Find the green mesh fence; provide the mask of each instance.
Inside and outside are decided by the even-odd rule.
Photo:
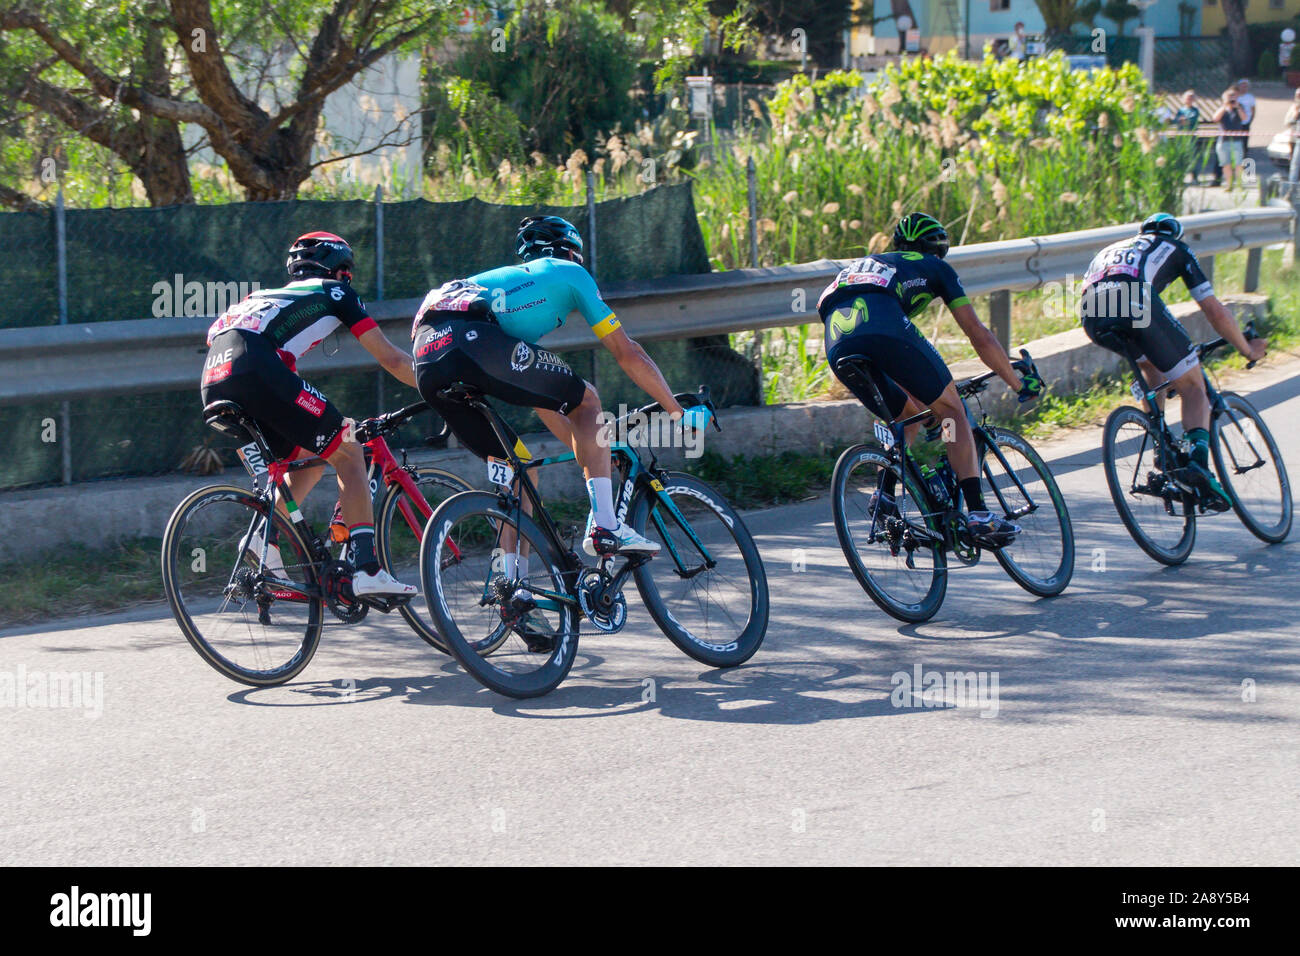
[[[153,209],[66,211],[68,322],[78,323],[180,314],[213,314],[239,298],[255,283],[265,287],[283,284],[286,247],[294,236],[313,229],[331,230],[348,238],[358,256],[355,284],[365,300],[377,295],[376,205],[365,202],[294,201]],[[81,400],[68,403],[66,428],[60,401],[0,408],[0,434],[11,438],[9,456],[0,466],[0,490],[61,481],[64,438],[70,441],[71,480],[169,473],[195,446],[228,447],[200,421],[197,379],[193,389]],[[437,204],[419,200],[383,205],[383,287],[385,299],[414,298],[446,280],[512,261],[514,232],[523,214],[562,214],[589,236],[586,207],[511,207],[471,200]],[[696,218],[689,184],[597,204],[597,279],[606,282],[708,272],[708,255]],[[58,314],[54,218],[50,212],[0,214],[0,238],[11,255],[0,281],[12,311],[0,316],[0,328],[55,324]],[[721,404],[758,404],[758,377],[749,361],[728,347],[726,335],[649,344],[648,349],[675,388],[687,391],[707,382]],[[418,400],[413,391],[379,371],[316,375],[311,379],[347,416],[363,418]],[[603,350],[565,354],[577,372],[597,383],[607,410],[648,401]],[[405,428],[400,442],[417,447],[438,424],[430,413]],[[541,427],[529,410],[502,408],[511,424],[522,433]]]

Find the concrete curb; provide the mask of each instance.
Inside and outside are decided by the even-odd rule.
[[[175,504],[191,491],[206,484],[225,482],[246,485],[248,476],[241,470],[232,470],[223,475],[203,477],[183,475],[108,480],[0,494],[0,562],[27,560],[73,541],[98,549],[123,539],[141,536],[159,537]],[[710,431],[704,447],[727,457],[777,454],[787,451],[813,451],[849,443],[867,435],[871,417],[855,399],[721,410],[722,433]],[[1113,375],[1122,369],[1119,357],[1093,345],[1078,328],[1025,344],[1046,380],[1058,395],[1082,391],[1102,376]],[[410,455],[412,463],[432,464],[463,476],[476,486],[487,487],[484,464],[464,450],[423,451]],[[545,469],[543,491],[553,498],[580,498],[584,493],[580,472],[571,464]],[[1195,341],[1213,336],[1207,321],[1193,302],[1170,306]],[[1264,317],[1269,306],[1266,295],[1242,294],[1223,299],[1238,317]],[[980,398],[988,411],[1008,411],[1016,405],[1014,395],[998,381]],[[321,522],[335,501],[327,480],[311,498],[308,511],[313,521]],[[559,454],[563,447],[551,435],[525,438],[534,455]],[[955,378],[969,377],[985,370],[977,359],[952,365]],[[659,453],[661,464],[680,468],[684,454],[675,449]]]

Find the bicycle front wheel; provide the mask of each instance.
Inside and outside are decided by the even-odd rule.
[[[848,448],[837,461],[832,481],[832,505],[837,536],[850,568],[863,588],[882,610],[901,621],[916,623],[930,619],[939,609],[946,593],[947,573],[946,557],[936,520],[923,512],[925,498],[910,474],[896,485],[894,507],[872,508],[871,499],[884,473],[891,470],[897,477],[897,468],[884,454],[864,444]]]
[[[1103,464],[1110,493],[1123,524],[1143,551],[1159,562],[1172,566],[1185,562],[1193,549],[1196,531],[1193,499],[1170,482],[1158,461],[1160,442],[1151,419],[1144,411],[1133,406],[1122,406],[1110,414],[1104,426],[1103,443]]]
[[[293,678],[312,660],[322,632],[323,604],[316,569],[306,545],[291,523],[261,498],[241,487],[220,485],[201,488],[184,499],[171,515],[164,532],[161,561],[165,593],[177,622],[189,642],[206,662],[230,679],[253,686],[279,685]],[[269,522],[283,568],[270,561],[271,551],[249,544],[263,539]]]
[[[1001,453],[1001,459],[987,446],[983,449],[982,473],[992,490],[993,498],[987,504],[1000,508],[1004,517],[1022,528],[1011,545],[993,550],[997,561],[1014,581],[1030,593],[1043,597],[1057,596],[1069,585],[1074,567],[1074,538],[1067,508],[1055,479],[1047,465],[1024,438],[1006,429],[989,428],[988,433]]]
[[[699,662],[715,667],[732,667],[747,661],[763,643],[769,616],[769,593],[765,570],[755,542],[740,516],[714,488],[689,474],[669,472],[660,493],[641,488],[630,508],[631,527],[662,546],[659,554],[633,571],[639,593],[656,625],[680,650]]]
[[[434,512],[423,532],[420,554],[421,581],[429,613],[448,649],[466,671],[494,692],[514,698],[531,698],[550,692],[562,682],[576,658],[579,633],[576,604],[571,599],[562,556],[531,519],[503,507],[498,495],[472,490],[449,497]],[[527,596],[536,606],[526,610],[520,596]]]
[[[1223,393],[1222,410],[1211,422],[1211,445],[1216,470],[1239,518],[1255,536],[1269,543],[1281,543],[1289,534],[1293,517],[1293,502],[1286,469],[1275,441],[1258,412],[1248,400],[1236,393]]]
[[[378,557],[383,567],[399,580],[414,581],[419,579],[420,543],[424,527],[435,508],[452,495],[473,489],[468,483],[454,473],[431,467],[417,467],[412,470],[412,477],[419,493],[415,498],[399,484],[391,484],[378,510],[375,542]],[[422,612],[417,602],[412,601],[398,606],[399,613],[426,643],[447,654],[446,646],[427,612]]]

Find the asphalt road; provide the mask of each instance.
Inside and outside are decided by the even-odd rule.
[[[619,636],[587,638],[568,682],[546,699],[518,703],[492,695],[405,630],[400,622],[328,630],[314,662],[292,686],[256,691],[230,683],[199,661],[163,608],[0,635],[0,675],[52,671],[102,674],[103,710],[97,718],[73,709],[2,708],[0,859],[7,864],[715,863],[1293,865],[1300,861],[1300,647],[1295,600],[1300,561],[1296,544],[1265,547],[1230,515],[1202,522],[1196,553],[1182,569],[1162,569],[1137,550],[1115,516],[1098,462],[1099,431],[1090,429],[1040,448],[1049,456],[1071,508],[1079,551],[1075,582],[1059,599],[1037,600],[1015,586],[993,562],[954,572],[945,606],[931,623],[901,627],[872,605],[843,564],[825,497],[747,516],[768,565],[774,607],[767,642],[750,664],[730,672],[709,671],[677,652],[633,602],[631,623]],[[892,674],[921,670],[976,671],[998,679],[996,708],[894,706]],[[1300,362],[1242,373],[1235,387],[1254,396],[1282,444],[1293,481],[1300,473]],[[806,550],[806,570],[791,570],[796,548]],[[1104,549],[1106,571],[1093,571],[1096,549]]]

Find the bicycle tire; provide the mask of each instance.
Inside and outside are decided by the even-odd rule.
[[[323,625],[324,600],[319,595],[319,581],[315,564],[309,559],[310,550],[293,524],[269,506],[268,502],[244,488],[232,485],[213,485],[197,489],[181,501],[173,511],[165,527],[161,549],[161,561],[164,590],[173,614],[186,639],[201,657],[218,672],[235,681],[252,686],[274,686],[291,680],[309,664],[319,644]],[[291,553],[299,558],[306,584],[316,590],[318,597],[306,599],[308,621],[302,638],[293,654],[279,667],[258,670],[242,667],[217,649],[210,638],[204,636],[185,600],[179,566],[181,559],[190,563],[191,555],[179,555],[182,532],[187,528],[190,515],[195,514],[208,502],[230,501],[264,517],[270,509],[273,513],[282,554],[287,542],[291,547]],[[236,547],[236,569],[242,557]],[[254,522],[250,514],[249,527]]]
[[[1126,424],[1135,425],[1145,431],[1151,450],[1151,471],[1147,476],[1157,472],[1155,458],[1159,440],[1147,413],[1133,406],[1126,405],[1114,410],[1107,418],[1103,433],[1103,465],[1110,494],[1123,524],[1139,547],[1156,561],[1171,566],[1182,564],[1189,558],[1195,544],[1196,528],[1195,515],[1185,501],[1182,532],[1172,545],[1167,546],[1154,540],[1142,527],[1128,500],[1129,494],[1118,472],[1116,457],[1119,431]],[[1145,452],[1145,448],[1139,451],[1139,464]]]
[[[516,699],[526,699],[547,694],[563,681],[576,659],[579,634],[578,612],[575,606],[565,603],[558,608],[559,625],[555,631],[558,639],[546,659],[534,670],[526,674],[510,673],[493,661],[496,654],[483,654],[483,642],[471,643],[465,636],[448,603],[444,579],[446,571],[470,559],[470,550],[463,540],[461,556],[445,562],[447,537],[459,522],[481,516],[489,525],[518,523],[519,532],[531,544],[533,551],[530,560],[545,568],[551,589],[559,593],[572,593],[564,569],[564,558],[529,517],[503,509],[498,495],[481,491],[468,491],[452,496],[436,508],[423,533],[420,552],[421,581],[427,606],[439,632],[452,655],[470,675],[494,692]]]
[[[857,466],[863,465],[878,468],[895,468],[888,457],[872,446],[860,444],[846,449],[837,460],[832,479],[832,507],[837,538],[851,570],[861,586],[881,609],[891,616],[908,623],[920,623],[933,617],[943,603],[947,581],[947,557],[943,546],[930,548],[934,562],[929,585],[920,601],[908,602],[894,598],[865,565],[857,549],[850,521],[848,494],[848,483]],[[904,472],[903,485],[914,502],[927,502],[926,498],[912,474]],[[937,532],[933,518],[924,520],[930,529]]]
[[[1074,570],[1075,547],[1073,532],[1068,510],[1051,470],[1028,441],[1018,434],[1002,428],[992,427],[985,429],[998,445],[1013,449],[1027,461],[1046,488],[1059,525],[1061,541],[1061,560],[1049,577],[1031,575],[1016,559],[1017,549],[1023,545],[1030,530],[1022,525],[1021,535],[1008,547],[994,549],[994,557],[1010,577],[1025,590],[1040,597],[1051,597],[1061,594],[1069,584]],[[981,474],[984,470],[984,459],[990,455],[986,446],[981,462]],[[991,505],[996,501],[995,497],[987,502]]]
[[[1232,478],[1232,472],[1224,455],[1225,435],[1231,434],[1224,428],[1225,415],[1216,413],[1211,423],[1211,447],[1216,470],[1221,483],[1228,492],[1235,512],[1244,525],[1259,539],[1269,543],[1280,543],[1288,536],[1293,520],[1293,504],[1288,475],[1278,446],[1259,413],[1247,399],[1236,393],[1228,392],[1221,395],[1222,407],[1236,410],[1252,421],[1254,430],[1263,440],[1272,459],[1279,488],[1281,507],[1278,521],[1268,526],[1249,509]]]
[[[401,485],[394,483],[389,485],[376,515],[376,553],[382,566],[394,576],[399,576],[398,560],[393,551],[394,543],[393,524],[400,514],[399,504],[407,495]],[[398,606],[399,613],[416,634],[430,646],[443,653],[450,653],[432,622],[425,619],[413,605],[413,601]],[[418,486],[428,483],[450,490],[452,494],[474,489],[468,482],[451,472],[431,467],[416,467],[413,478]],[[417,507],[414,512],[421,518],[418,530],[413,532],[422,536],[425,520]],[[418,548],[415,556],[418,563]]]
[[[710,639],[696,634],[682,619],[689,617],[684,608],[672,608],[654,573],[671,567],[673,574],[681,575],[668,551],[669,537],[680,554],[699,553],[680,525],[681,537],[672,535],[671,526],[678,523],[670,512],[659,515],[669,533],[651,521],[656,495],[644,487],[638,489],[629,509],[629,523],[637,532],[649,537],[651,525],[663,544],[659,554],[632,572],[643,602],[659,629],[684,653],[703,664],[714,667],[734,667],[748,660],[761,646],[768,626],[770,598],[764,565],[752,536],[741,517],[719,492],[703,481],[686,473],[670,472],[664,477],[662,493],[674,499],[680,496],[697,502],[717,517],[740,552],[749,585],[750,604],[746,618],[738,633],[723,640]],[[701,565],[702,570],[688,579],[691,593],[698,594],[700,579],[716,581],[720,588],[728,583],[728,576],[739,582],[739,576]],[[698,528],[683,514],[698,538],[712,537],[704,527]],[[690,621],[696,631],[708,627],[711,619],[707,611],[703,625]],[[720,546],[711,552],[716,560],[721,551]],[[723,614],[732,620],[736,618],[723,608]],[[742,589],[737,585],[733,589],[738,595]]]

